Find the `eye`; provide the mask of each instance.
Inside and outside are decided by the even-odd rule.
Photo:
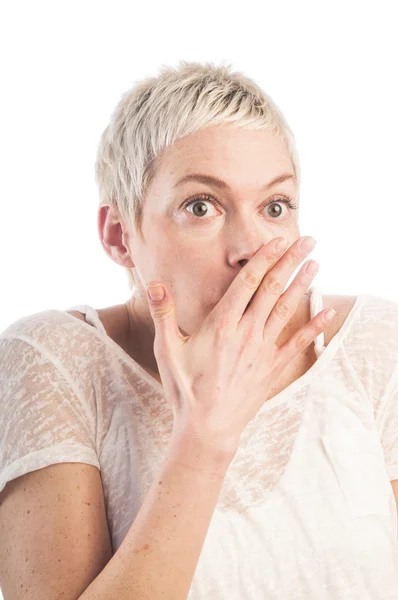
[[[187,211],[195,217],[200,219],[204,214],[206,216],[207,210],[204,211],[203,207],[207,202],[215,206],[221,206],[220,202],[208,194],[201,194],[186,200],[181,207],[183,209],[193,206],[202,206],[202,208],[198,209],[193,208],[194,212]],[[271,218],[278,219],[282,213],[281,209],[277,208],[279,206],[283,204],[293,210],[297,210],[298,206],[294,203],[290,197],[282,198],[279,197],[276,199],[267,200],[263,205],[264,208],[273,205],[275,205],[277,214]]]

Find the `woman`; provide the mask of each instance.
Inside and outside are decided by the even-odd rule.
[[[0,491],[0,520],[6,531],[0,565],[1,584],[11,592],[23,586],[68,593],[70,598],[145,599],[337,599],[398,597],[398,554],[396,508],[391,481],[398,478],[398,432],[395,406],[398,350],[398,304],[376,296],[324,296],[312,285],[318,263],[308,260],[312,244],[301,253],[298,219],[300,172],[293,134],[275,103],[249,78],[226,67],[180,61],[178,68],[163,68],[159,76],[138,83],[121,98],[100,141],[96,167],[101,202],[98,214],[99,236],[107,255],[127,270],[133,294],[124,304],[97,310],[85,305],[31,315],[12,324],[0,337],[2,413]],[[46,551],[30,555],[29,570],[19,562],[48,524]],[[166,296],[158,302],[149,300],[147,284],[162,283]],[[288,245],[277,254],[274,243],[282,236]],[[337,311],[329,323],[324,318],[330,306]],[[300,271],[288,288],[287,282],[299,265]],[[16,527],[25,534],[16,546]],[[67,542],[61,525],[69,521]],[[30,505],[36,519],[25,517]]]

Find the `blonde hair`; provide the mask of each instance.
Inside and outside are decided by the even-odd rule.
[[[294,135],[280,110],[270,97],[250,78],[240,72],[231,72],[231,64],[217,66],[210,62],[202,63],[181,60],[176,67],[161,65],[159,75],[135,82],[132,88],[123,94],[100,138],[95,165],[95,179],[99,188],[100,204],[104,201],[116,209],[124,221],[133,226],[136,233],[142,239],[141,227],[145,194],[156,172],[157,159],[165,148],[180,139],[201,129],[224,124],[233,124],[238,127],[255,130],[272,130],[284,139],[293,164],[298,190],[300,185],[300,168]],[[133,269],[126,268],[130,291],[136,286]]]

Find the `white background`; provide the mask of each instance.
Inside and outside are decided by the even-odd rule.
[[[375,294],[398,301],[397,253],[397,166],[398,102],[397,65],[398,47],[396,2],[304,2],[176,2],[152,3],[80,1],[22,2],[10,0],[2,5],[0,18],[1,84],[1,134],[0,139],[1,183],[0,256],[1,263],[0,332],[20,317],[51,308],[64,310],[80,302],[99,308],[125,302],[130,292],[124,271],[106,255],[97,236],[97,190],[94,180],[94,162],[98,140],[118,99],[137,80],[156,73],[161,64],[176,64],[179,59],[217,62],[224,60],[256,80],[281,108],[296,137],[302,170],[300,233],[313,236],[319,241],[311,257],[320,262],[320,271],[314,281],[327,294]]]
[[[311,257],[320,262],[320,271],[314,281],[325,293],[350,294],[371,293],[398,300],[397,263],[397,165],[398,101],[397,68],[398,44],[394,2],[354,3],[295,2],[243,3],[237,8],[228,3],[161,4],[117,2],[36,2],[10,2],[1,21],[2,90],[1,95],[1,197],[0,250],[2,278],[0,332],[17,318],[50,308],[66,309],[81,302],[99,308],[125,302],[130,292],[124,270],[105,254],[97,233],[98,194],[94,178],[94,162],[98,140],[120,95],[141,78],[156,73],[160,64],[175,64],[179,59],[227,61],[253,78],[277,101],[296,137],[302,169],[300,233],[313,236],[319,241]]]

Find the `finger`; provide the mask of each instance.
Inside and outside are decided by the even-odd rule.
[[[155,330],[154,350],[161,352],[172,345],[177,340],[181,340],[182,337],[176,319],[176,308],[174,299],[165,286],[157,281],[151,281],[147,286],[147,292],[149,303],[150,312],[154,322]],[[164,297],[160,297],[163,289]]]
[[[281,332],[294,315],[303,296],[313,281],[317,274],[319,269],[319,264],[315,261],[309,260],[302,266],[294,279],[287,289],[278,299],[275,304],[264,325],[263,332],[263,337],[267,339],[275,341]],[[264,322],[264,317],[261,316],[256,318],[262,320],[259,322]]]
[[[213,310],[210,317],[216,322],[225,322],[225,315],[228,315],[228,319],[237,324],[240,320],[249,302],[257,290],[264,276],[275,263],[284,251],[284,249],[278,250],[276,246],[279,240],[284,238],[278,238],[261,247],[245,266],[240,270],[238,274],[232,282],[227,291]],[[286,240],[285,249],[287,245],[287,240]]]
[[[278,348],[275,354],[275,368],[277,372],[282,371],[300,352],[311,344],[319,334],[323,332],[330,322],[337,314],[335,310],[328,308],[317,314],[311,321],[301,328],[288,340]]]
[[[252,299],[250,306],[248,306],[239,324],[243,326],[251,326],[254,324],[261,331],[257,324],[262,323],[264,328],[268,323],[269,317],[275,309],[275,305],[279,303],[277,310],[278,318],[277,323],[273,323],[274,327],[280,326],[280,332],[294,313],[300,298],[301,297],[293,298],[289,306],[285,306],[280,301],[282,293],[292,274],[305,257],[313,248],[304,250],[300,250],[300,245],[304,238],[299,238],[277,261],[268,271],[265,275]],[[269,336],[274,335],[270,328],[268,328]],[[292,311],[289,313],[288,308]]]

